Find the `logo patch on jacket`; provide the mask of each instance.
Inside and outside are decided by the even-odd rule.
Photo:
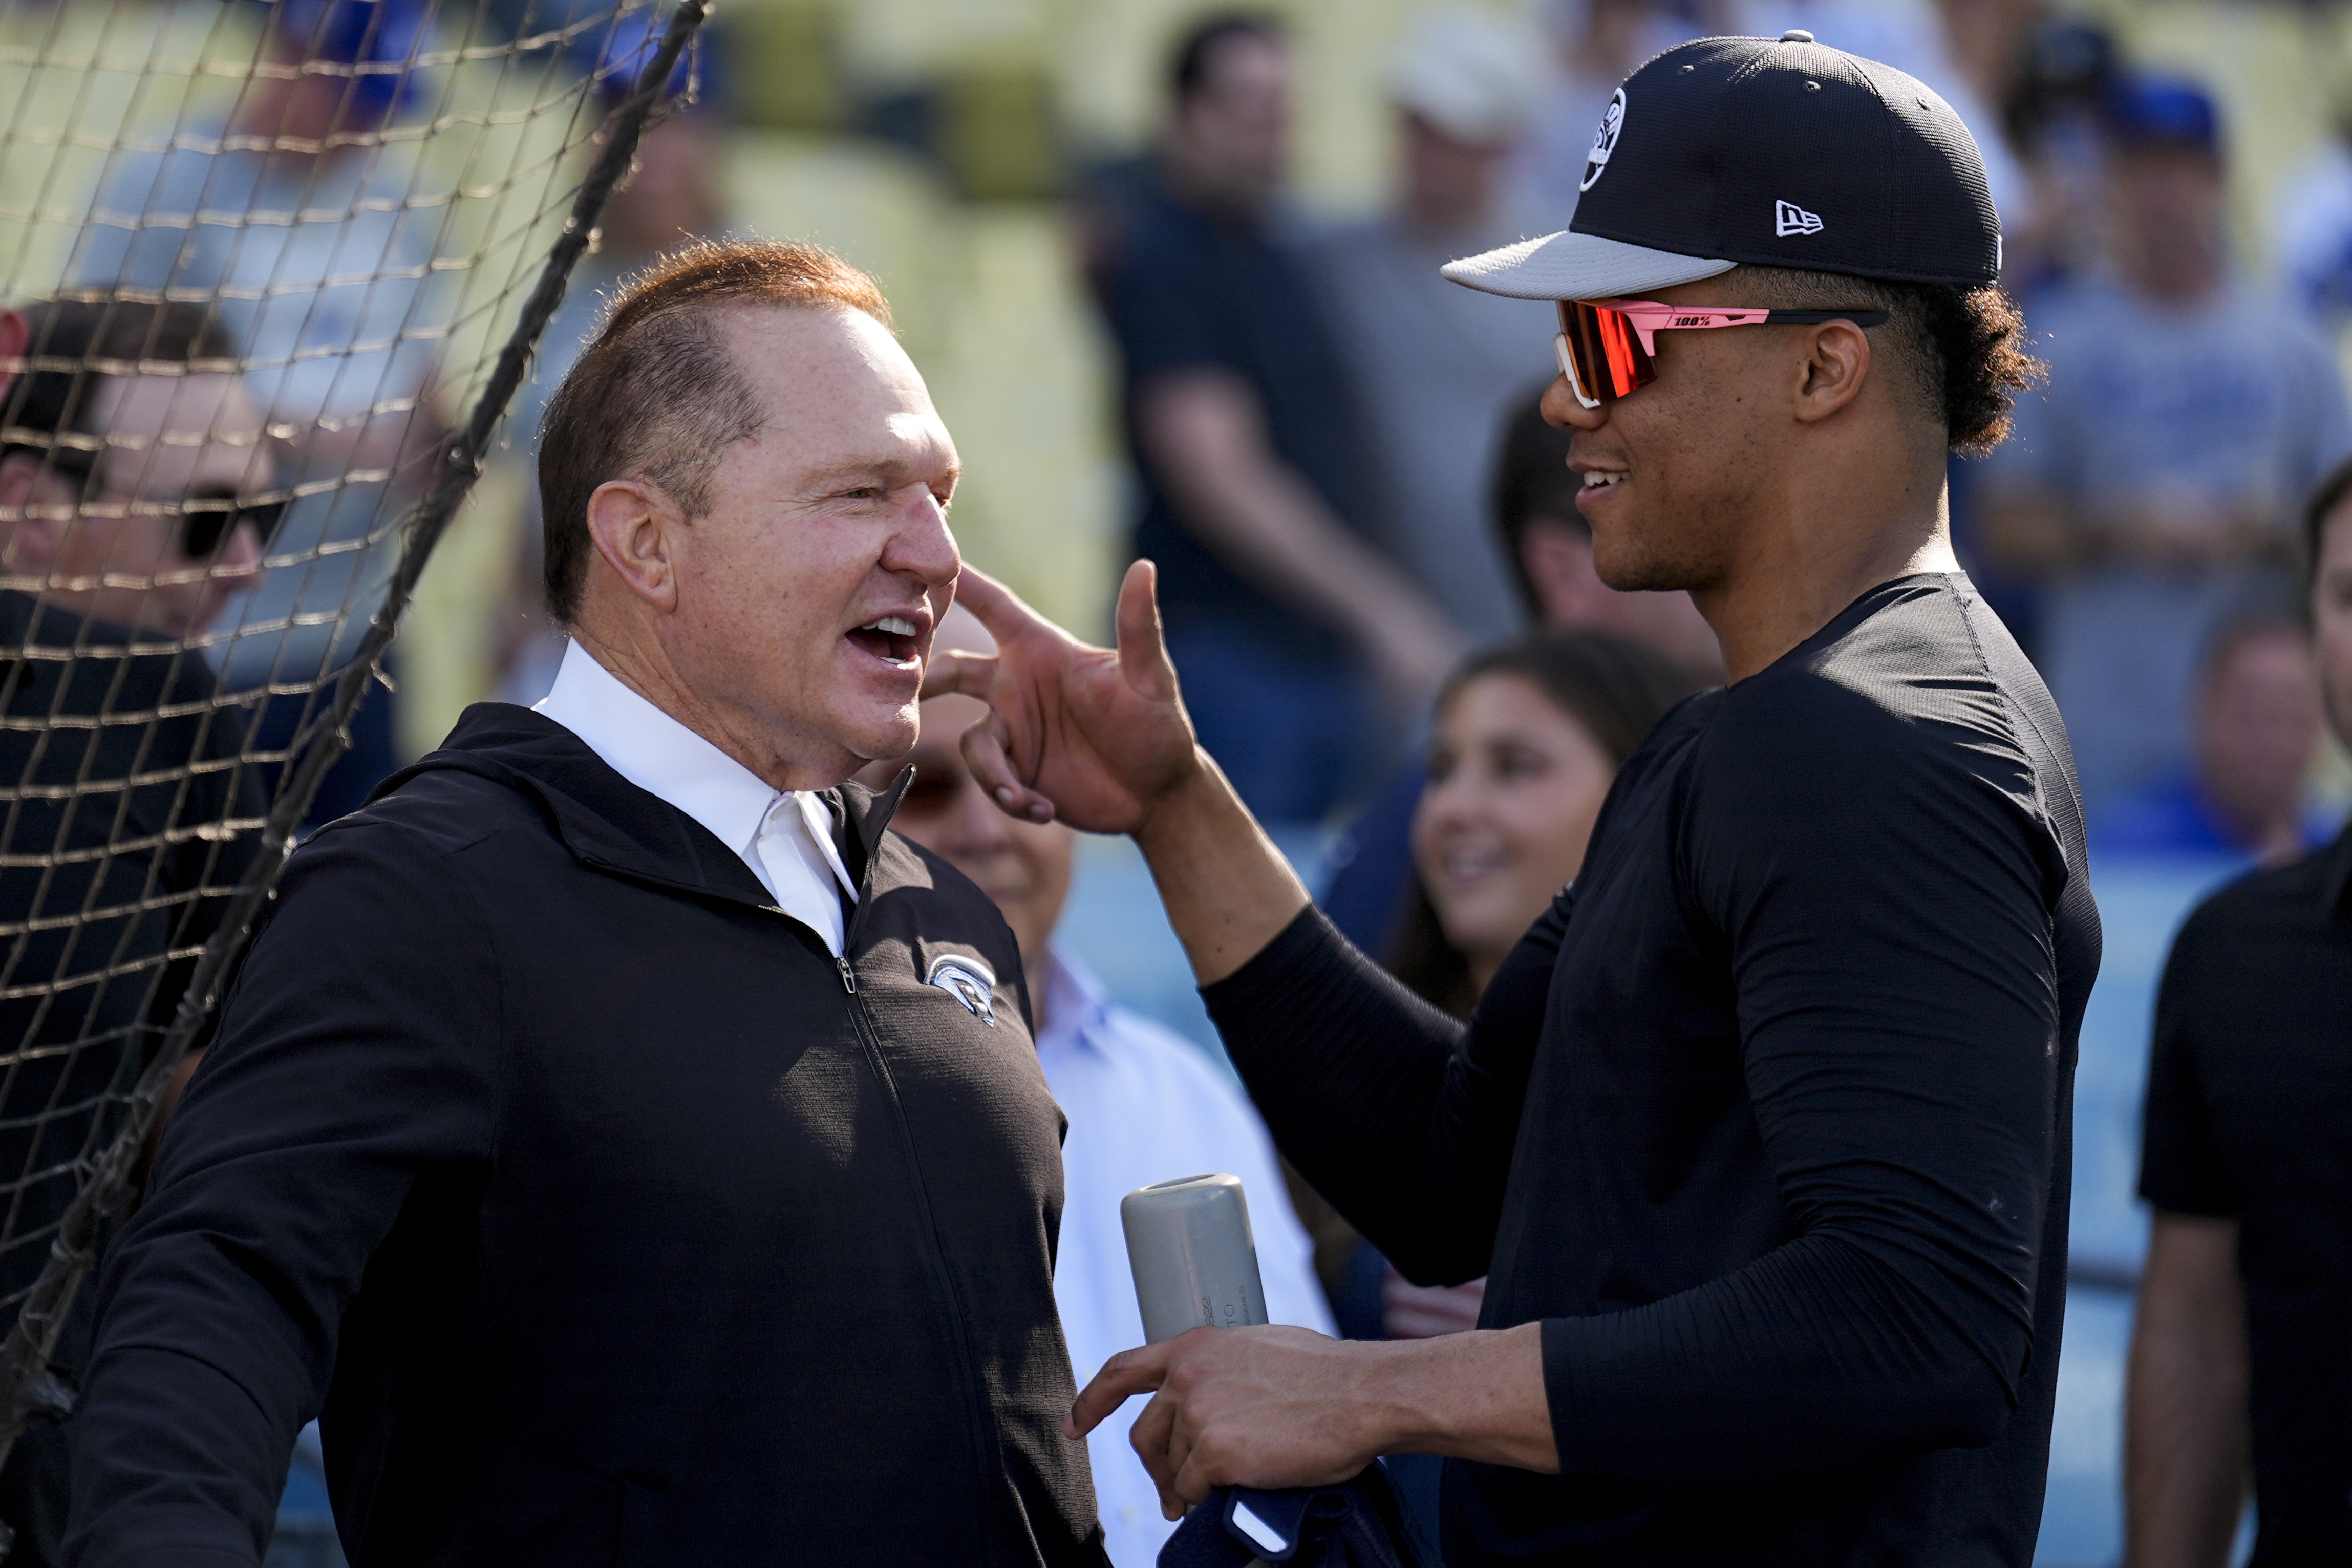
[[[993,1013],[993,989],[996,979],[988,965],[980,958],[947,952],[932,959],[925,974],[925,983],[944,989],[991,1029],[997,1027]]]

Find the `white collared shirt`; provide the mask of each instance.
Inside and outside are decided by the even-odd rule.
[[[740,856],[782,911],[815,932],[837,958],[845,952],[845,925],[840,891],[854,904],[858,894],[833,839],[831,814],[815,792],[778,790],[615,677],[575,641],[568,644],[552,688],[533,709],[568,728],[622,777],[695,819]]]
[[[1135,1187],[1187,1176],[1227,1172],[1243,1180],[1270,1321],[1332,1333],[1335,1328],[1313,1265],[1313,1244],[1292,1209],[1269,1135],[1240,1088],[1197,1045],[1109,1001],[1099,981],[1071,955],[1056,946],[1030,985],[1045,1019],[1035,1044],[1048,1086],[1069,1121],[1063,1152],[1065,1197],[1054,1291],[1077,1385],[1083,1386],[1112,1354],[1143,1343],[1143,1331],[1119,1214],[1119,1200]],[[1129,1430],[1148,1402],[1130,1399],[1088,1436],[1096,1494],[1108,1552],[1115,1568],[1150,1568],[1175,1526],[1161,1519],[1156,1489],[1129,1443]]]

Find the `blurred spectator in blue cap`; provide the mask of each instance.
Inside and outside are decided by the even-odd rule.
[[[2219,112],[2211,98],[2200,87],[2184,79],[2151,75],[2125,78],[2115,86],[2108,102],[2109,129],[2119,147],[2130,151],[2165,150],[2193,154],[2217,164],[2222,152]]]
[[[704,33],[680,56],[662,90],[669,108],[645,130],[630,172],[606,203],[593,249],[577,263],[560,308],[541,338],[530,378],[519,392],[509,416],[517,444],[527,449],[534,441],[545,403],[589,340],[604,308],[627,278],[666,252],[691,240],[719,235],[729,225],[723,176],[727,115],[726,82]],[[517,554],[498,622],[497,686],[499,698],[529,706],[547,695],[563,654],[567,637],[546,618],[541,603],[541,539],[535,488],[526,487],[528,515],[517,531]],[[666,30],[647,13],[633,13],[583,33],[571,61],[591,82],[600,111],[608,114],[635,91],[656,56]]]
[[[1533,231],[1506,207],[1501,176],[1542,87],[1539,37],[1498,13],[1460,9],[1424,13],[1410,26],[1390,61],[1389,91],[1396,114],[1400,154],[1396,193],[1386,214],[1333,230],[1314,245],[1308,259],[1328,297],[1350,391],[1365,421],[1373,483],[1369,514],[1376,538],[1475,643],[1496,642],[1518,628],[1521,613],[1508,565],[1482,506],[1507,409],[1532,373],[1548,363],[1558,321],[1547,302],[1498,300],[1445,281],[1438,269],[1453,257],[1494,248]]]
[[[312,112],[331,110],[341,128],[355,130],[379,127],[416,91],[411,62],[425,35],[428,6],[413,0],[277,0],[272,29],[278,52],[310,63],[347,66],[349,72],[313,73],[294,85],[299,93],[308,83],[322,102]]]
[[[2037,304],[2033,323],[2050,370],[2046,392],[2019,400],[2015,438],[1987,463],[1979,512],[1981,547],[1998,567],[2034,581],[2039,591],[2037,660],[2070,724],[2086,809],[2093,816],[2189,767],[2188,714],[2199,655],[2217,629],[2250,601],[2274,598],[2288,583],[2293,516],[2299,498],[2352,447],[2352,419],[2331,349],[2292,299],[2242,279],[2231,267],[2224,235],[2225,182],[2220,119],[2209,96],[2186,81],[2145,77],[2121,84],[2108,103],[2115,213],[2111,268],[2054,289]]]
[[[1277,201],[1288,158],[1293,66],[1282,31],[1267,19],[1231,14],[1198,22],[1174,52],[1168,111],[1152,160],[1106,183],[1093,199],[1087,239],[1094,283],[1124,361],[1126,423],[1144,501],[1134,548],[1159,563],[1159,607],[1199,737],[1255,812],[1273,821],[1318,820],[1376,763],[1384,724],[1374,697],[1386,695],[1391,714],[1417,713],[1457,658],[1465,642],[1432,598],[1369,538],[1364,446],[1323,302],[1282,228]]]
[[[434,270],[446,210],[413,198],[423,140],[383,135],[403,114],[425,107],[427,77],[416,61],[431,37],[428,0],[283,0],[268,8],[259,58],[280,68],[248,78],[226,124],[193,125],[165,151],[118,153],[68,276],[77,288],[211,300],[232,337],[251,393],[274,428],[295,433],[282,476],[290,486],[327,480],[290,501],[272,550],[278,562],[225,618],[258,629],[230,640],[222,662],[228,690],[320,682],[348,658],[376,605],[394,550],[360,545],[425,478],[421,463],[443,426],[431,380],[458,295],[453,276]],[[394,763],[390,694],[373,692],[352,725],[352,747],[329,777],[312,810],[313,823],[352,810]],[[307,719],[313,699],[299,694],[273,698],[254,726],[257,748],[282,749]]]

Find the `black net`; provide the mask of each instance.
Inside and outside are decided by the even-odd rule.
[[[420,570],[478,469],[529,357],[648,117],[689,86],[700,0],[0,0],[0,300],[16,313],[0,333],[0,1323],[15,1323],[0,1359],[0,1454],[26,1419],[63,1405],[89,1327],[81,1279],[139,1178],[154,1113],[205,1020],[247,925],[362,708]]]

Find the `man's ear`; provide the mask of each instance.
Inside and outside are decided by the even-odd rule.
[[[73,485],[55,474],[46,474],[39,453],[21,449],[0,458],[0,571],[17,577],[45,576],[54,564],[68,522],[66,512],[73,504]]]
[[[610,480],[598,486],[588,501],[586,520],[596,554],[628,592],[661,612],[674,611],[678,598],[674,554],[685,519],[681,511],[658,486],[639,478]]]
[[[1838,320],[1822,324],[1801,335],[1807,350],[1801,383],[1797,387],[1794,413],[1801,423],[1816,423],[1828,418],[1855,402],[1870,377],[1873,347],[1863,329],[1851,321]]]

